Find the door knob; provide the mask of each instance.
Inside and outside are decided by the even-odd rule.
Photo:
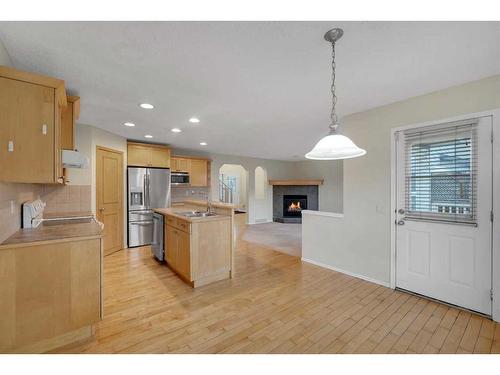
[[[399,220],[398,222],[397,220],[397,225],[404,225],[405,223],[405,221],[403,220]]]
[[[105,210],[104,206],[103,208],[100,208],[99,211],[103,212]]]
[[[402,208],[401,207],[398,211],[399,214],[404,214],[405,212],[406,211]]]

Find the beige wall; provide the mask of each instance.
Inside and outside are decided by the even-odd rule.
[[[126,138],[114,134],[89,125],[76,124],[76,133],[75,148],[90,159],[90,167],[85,169],[67,169],[68,185],[90,185],[91,193],[91,211],[96,215],[96,147],[99,146],[123,152],[123,171],[124,177],[123,181],[124,191],[124,204],[123,208],[124,216],[124,246],[126,246],[126,222],[127,205],[126,178],[127,150]]]
[[[390,282],[390,229],[391,225],[390,204],[390,151],[391,145],[390,130],[395,127],[442,119],[465,114],[500,108],[500,75],[498,75],[370,110],[345,117],[342,122],[345,134],[352,138],[356,144],[367,150],[367,155],[363,157],[344,161],[344,218],[324,217],[311,217],[304,220],[303,231],[303,257],[323,264],[386,283]]]
[[[319,186],[319,210],[321,211],[339,213],[343,212],[343,161],[315,161],[309,160],[297,162],[295,164],[298,176],[304,179],[324,179],[323,185]]]

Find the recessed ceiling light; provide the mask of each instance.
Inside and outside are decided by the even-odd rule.
[[[153,138],[153,136],[148,134],[143,137],[147,138]]]
[[[199,119],[195,117],[191,117],[189,120],[189,122],[194,123],[199,123],[200,121]]]
[[[182,130],[178,128],[172,128],[171,131],[175,133],[180,133]]]
[[[133,123],[129,122],[125,122],[124,125],[129,127],[133,127],[136,125]]]
[[[151,104],[147,103],[144,103],[140,104],[140,107],[144,109],[152,109],[155,107]]]
[[[208,144],[205,142],[200,142],[201,147],[202,146],[206,146]]]

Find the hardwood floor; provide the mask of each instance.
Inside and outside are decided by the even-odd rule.
[[[97,325],[96,338],[92,341],[59,349],[59,353],[491,353],[500,353],[500,325],[476,315],[302,262],[297,258],[241,240],[245,226],[239,222],[235,278],[194,290],[182,282],[165,266],[153,260],[148,247],[117,252],[105,258],[105,275],[104,320]]]

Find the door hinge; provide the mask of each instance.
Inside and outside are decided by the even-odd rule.
[[[493,301],[493,289],[490,289],[490,300]]]
[[[494,215],[493,211],[490,211],[490,219],[492,223],[494,220]]]

